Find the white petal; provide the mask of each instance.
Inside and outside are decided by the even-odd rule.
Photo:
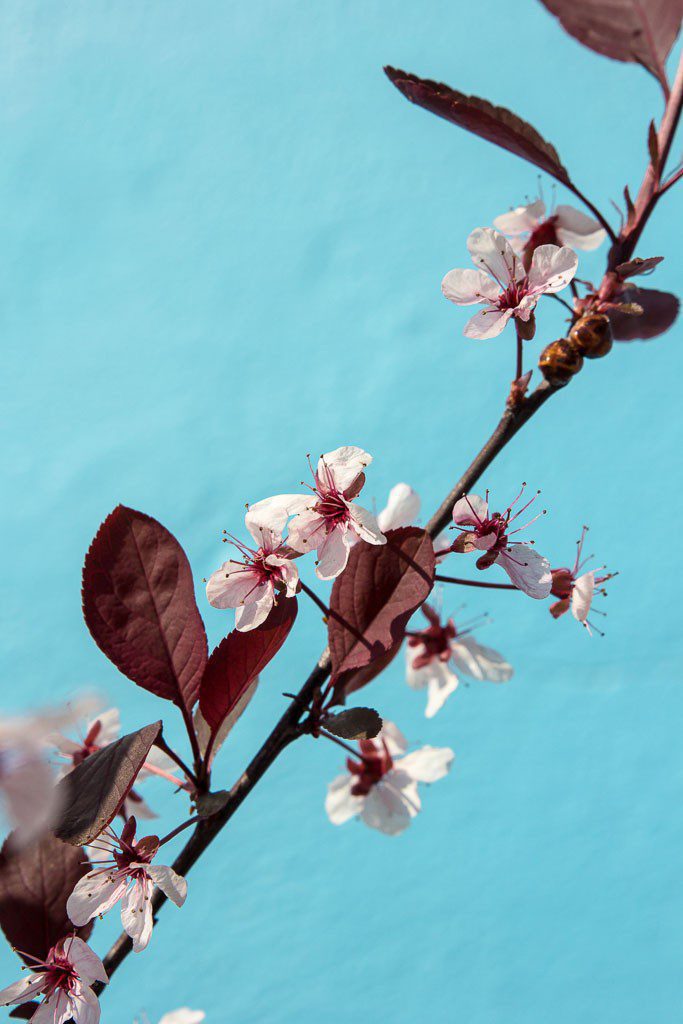
[[[384,740],[392,757],[398,756],[404,753],[408,748],[408,742],[404,735],[393,722],[385,719],[383,722],[383,726],[375,742]]]
[[[497,652],[491,648],[480,644],[470,636],[454,639],[451,644],[451,656],[455,664],[463,673],[481,681],[502,682],[509,680],[513,674],[512,666]]]
[[[72,936],[63,941],[63,948],[66,955],[74,966],[80,978],[88,985],[97,980],[106,984],[109,980],[101,960],[82,939]]]
[[[133,941],[133,951],[137,953],[145,949],[151,938],[153,927],[153,916],[151,903],[152,887],[151,879],[137,881],[129,890],[122,902],[121,918],[123,927]]]
[[[455,268],[444,276],[441,286],[442,292],[447,299],[455,304],[464,306],[484,302],[488,303],[495,302],[501,292],[501,288],[494,280],[481,270]]]
[[[303,511],[311,505],[311,497],[307,495],[283,494],[264,499],[250,506],[245,516],[245,524],[258,544],[269,550],[278,546],[282,538],[282,534],[289,517]]]
[[[302,553],[315,550],[324,542],[326,535],[326,526],[324,518],[311,509],[309,509],[297,515],[290,524],[288,535],[288,544],[295,550]]]
[[[38,1008],[30,1019],[32,1024],[64,1024],[71,1020],[73,1006],[71,998],[62,990],[56,989]]]
[[[212,606],[220,609],[235,608],[239,606],[246,600],[254,600],[255,588],[259,587],[260,574],[239,562],[229,560],[210,576],[206,586],[207,599]]]
[[[519,543],[511,544],[508,550],[500,553],[496,560],[507,573],[513,583],[530,597],[537,599],[545,599],[550,593],[552,582],[551,570],[548,560],[529,545]]]
[[[127,886],[126,878],[120,876],[116,870],[106,871],[101,869],[86,873],[77,883],[66,904],[67,914],[74,925],[81,927],[97,915],[106,913],[125,893]]]
[[[479,496],[474,494],[469,494],[458,499],[453,508],[452,516],[453,520],[456,525],[467,525],[476,526],[485,521],[488,515],[488,502]]]
[[[205,1015],[204,1011],[198,1010],[192,1010],[186,1007],[183,1007],[164,1015],[159,1022],[159,1024],[199,1024],[205,1019]]]
[[[495,218],[493,222],[495,227],[501,232],[507,235],[515,235],[531,233],[545,216],[545,203],[539,199],[530,204],[519,206],[510,211]]]
[[[437,670],[432,673],[428,685],[428,700],[424,715],[428,718],[434,717],[443,706],[448,697],[457,689],[459,682],[457,675],[449,668],[447,663],[439,661],[436,665]]]
[[[337,777],[329,784],[325,804],[325,809],[332,824],[341,825],[360,813],[365,798],[352,795],[351,790],[355,780],[349,773]]]
[[[559,205],[555,212],[557,218],[556,229],[557,236],[565,245],[585,251],[590,251],[600,246],[606,237],[606,232],[595,219],[568,205]]]
[[[278,568],[286,588],[286,593],[288,597],[295,596],[297,589],[299,577],[297,567],[291,558],[271,554],[266,557],[265,562],[266,565],[273,566]]]
[[[520,280],[526,275],[521,262],[514,252],[507,239],[498,231],[488,228],[477,228],[468,236],[467,245],[473,262],[478,269],[485,271],[494,277],[504,288],[514,280]]]
[[[76,1024],[97,1024],[100,1020],[100,1005],[97,997],[90,987],[86,986],[72,996],[73,1012],[73,1019]]]
[[[274,589],[272,583],[266,583],[256,589],[252,596],[258,599],[244,604],[236,609],[235,617],[236,629],[242,633],[258,627],[268,616],[274,604]]]
[[[319,459],[317,470],[318,478],[326,484],[329,473],[333,483],[339,491],[343,492],[348,489],[372,462],[372,456],[359,447],[353,446],[344,446],[325,454]]]
[[[103,747],[109,745],[119,737],[121,729],[120,713],[118,708],[111,708],[98,715],[97,718],[90,722],[86,730],[86,735],[95,723],[99,720],[100,728],[95,741],[98,746]]]
[[[42,992],[45,984],[45,975],[41,974],[31,974],[20,979],[0,991],[0,1006],[4,1006],[14,1004],[20,1004],[29,1000],[34,996]]]
[[[147,868],[148,873],[157,887],[173,902],[180,908],[184,903],[187,895],[187,883],[184,877],[177,874],[171,867],[151,864]]]
[[[373,786],[365,800],[360,817],[367,825],[389,835],[398,835],[409,826],[411,820],[420,809],[420,801],[416,784],[406,775],[392,770],[377,784]]]
[[[528,284],[532,295],[558,292],[568,285],[575,275],[578,265],[578,258],[575,252],[566,246],[560,247],[548,244],[539,246],[534,250],[529,275]]]
[[[390,491],[386,507],[377,515],[377,522],[380,530],[384,533],[389,530],[400,528],[414,524],[419,516],[421,503],[419,495],[407,483],[398,483]]]
[[[467,337],[478,340],[484,340],[496,337],[501,334],[512,316],[511,309],[500,310],[496,308],[490,307],[480,311],[469,319],[462,333]]]
[[[318,549],[318,564],[316,568],[316,573],[320,579],[326,580],[334,578],[340,574],[346,566],[348,559],[350,545],[348,532],[341,526],[336,526],[326,536],[323,542]]]
[[[426,746],[407,755],[396,762],[396,768],[407,773],[413,779],[417,782],[432,783],[444,777],[449,771],[454,759],[454,752],[449,748],[437,748],[430,746]]]
[[[418,690],[427,686],[432,674],[432,669],[431,664],[415,669],[412,662],[425,652],[425,646],[422,644],[414,647],[406,646],[406,682],[412,688]]]
[[[381,531],[376,518],[371,512],[355,504],[349,504],[349,512],[353,525],[352,527],[360,538],[368,543],[379,545],[386,544],[386,539]]]
[[[585,623],[589,613],[594,594],[594,571],[589,571],[577,579],[572,589],[571,602],[571,608],[573,616],[580,622]]]

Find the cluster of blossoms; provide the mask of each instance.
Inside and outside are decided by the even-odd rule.
[[[250,547],[235,538],[229,538],[242,557],[241,561],[229,559],[209,578],[206,589],[209,602],[216,608],[236,608],[236,628],[242,632],[252,629],[264,622],[278,597],[293,597],[299,589],[299,578],[295,560],[308,551],[317,551],[316,574],[322,580],[333,580],[345,570],[351,547],[359,541],[379,545],[387,543],[375,515],[354,502],[365,482],[365,470],[373,458],[359,447],[345,446],[320,456],[316,470],[311,467],[314,483],[306,495],[286,494],[265,499],[248,508],[244,523],[257,547]],[[287,540],[282,536],[290,519]]]

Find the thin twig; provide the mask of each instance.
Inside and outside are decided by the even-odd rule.
[[[504,590],[513,590],[517,591],[520,589],[512,584],[495,583],[491,583],[484,581],[477,581],[436,574],[435,581],[480,588]]]
[[[193,771],[186,765],[182,759],[166,742],[162,735],[154,743],[155,746],[163,751],[174,762],[193,784],[196,789],[199,785],[197,777]]]

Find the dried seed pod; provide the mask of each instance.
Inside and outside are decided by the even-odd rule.
[[[560,338],[547,346],[541,354],[538,365],[544,377],[551,385],[558,387],[566,385],[573,375],[579,372],[583,364],[582,355],[568,338]]]
[[[592,313],[581,318],[573,327],[570,332],[569,337],[572,342],[581,355],[591,359],[603,357],[612,349],[612,333],[610,321],[605,314]]]

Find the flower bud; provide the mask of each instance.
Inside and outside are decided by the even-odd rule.
[[[583,364],[583,357],[568,338],[560,338],[547,346],[541,354],[538,365],[545,379],[553,386],[558,387],[566,385],[574,374],[578,373]]]
[[[528,320],[524,321],[520,319],[515,319],[516,327],[520,338],[526,341],[532,340],[535,334],[536,327],[535,314],[532,312]]]
[[[591,313],[581,318],[570,331],[569,337],[576,349],[581,355],[591,359],[603,357],[612,349],[612,333],[610,321],[606,315],[597,313]]]

